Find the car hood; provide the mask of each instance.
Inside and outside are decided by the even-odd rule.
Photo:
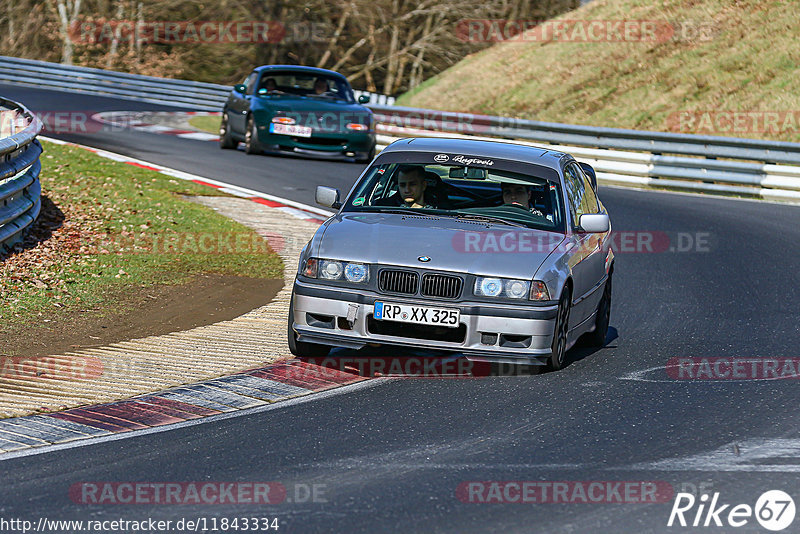
[[[564,239],[563,234],[491,223],[480,223],[433,216],[369,213],[348,213],[335,216],[326,225],[315,255],[322,258],[394,265],[473,274],[525,279],[531,279],[539,267],[549,255]],[[419,261],[421,256],[431,258],[426,262]]]

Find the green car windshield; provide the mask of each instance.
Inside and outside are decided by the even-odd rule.
[[[351,88],[345,80],[331,76],[311,74],[305,72],[291,71],[267,71],[262,73],[257,90],[258,95],[267,97],[296,96],[327,100],[339,100],[351,103],[356,102]]]
[[[564,215],[559,184],[544,178],[502,170],[435,164],[406,164],[390,163],[371,167],[343,207],[346,212],[406,212],[467,219],[532,228],[564,233]]]

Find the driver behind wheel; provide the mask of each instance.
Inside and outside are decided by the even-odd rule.
[[[399,197],[403,202],[402,206],[416,208],[434,208],[425,199],[425,191],[427,187],[427,183],[425,179],[425,171],[423,167],[415,165],[406,165],[399,169],[397,186],[398,188]]]
[[[542,217],[545,215],[540,211],[531,205],[532,191],[530,186],[516,183],[503,182],[501,183],[503,202],[505,204],[519,206],[529,210],[532,214]]]

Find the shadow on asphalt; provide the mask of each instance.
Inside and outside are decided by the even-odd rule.
[[[306,358],[299,358],[303,361],[333,370],[356,374],[368,378],[382,377],[403,378],[434,378],[438,379],[457,378],[501,377],[520,377],[536,375],[545,372],[544,366],[481,362],[472,361],[461,355],[445,351],[410,349],[387,346],[369,346],[358,350],[339,348],[334,348],[326,357]],[[587,347],[579,341],[566,355],[568,366],[607,348],[618,338],[618,331],[610,326],[604,347]]]

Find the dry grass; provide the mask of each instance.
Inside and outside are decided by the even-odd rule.
[[[681,25],[687,29],[659,42],[504,42],[469,57],[401,98],[398,104],[445,110],[475,112],[555,122],[666,131],[691,131],[674,123],[676,113],[691,111],[766,111],[793,112],[800,117],[800,92],[794,88],[800,80],[800,11],[796,2],[770,0],[708,1],[690,0],[597,0],[559,18],[566,20],[642,20]],[[715,130],[699,132],[748,137],[800,141],[800,125],[783,126],[777,129],[762,132],[747,126],[725,131],[725,123],[714,123]],[[698,27],[706,38],[690,35]]]

